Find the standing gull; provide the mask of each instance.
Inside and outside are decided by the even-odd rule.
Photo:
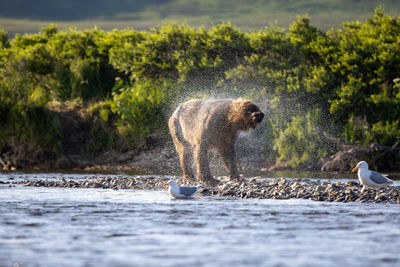
[[[363,187],[361,191],[362,194],[366,187],[377,188],[379,188],[388,185],[393,184],[393,181],[391,180],[379,173],[370,170],[369,171],[367,162],[363,161],[362,161],[357,164],[357,165],[352,171],[354,172],[358,170],[358,177],[360,181],[360,182],[363,186]]]
[[[171,197],[174,198],[178,199],[179,198],[184,199],[188,199],[192,198],[201,191],[199,186],[195,187],[189,187],[179,186],[177,185],[175,180],[171,180],[164,184],[164,186],[169,186],[169,187],[168,191]]]

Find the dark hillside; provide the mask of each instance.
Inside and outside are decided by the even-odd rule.
[[[10,18],[26,18],[38,20],[83,20],[93,18],[113,16],[120,13],[133,12],[139,12],[147,7],[155,4],[159,5],[168,2],[168,0],[111,0],[113,1],[105,0],[39,0],[32,1],[26,0],[2,0],[0,3],[0,16]]]
[[[191,17],[202,17],[207,16],[210,20],[233,19],[252,14],[259,16],[267,15],[286,14],[288,13],[293,15],[300,14],[318,15],[322,13],[326,13],[332,16],[336,16],[344,14],[363,14],[372,12],[378,6],[383,6],[388,13],[398,13],[400,10],[400,1],[394,0],[284,0],[257,0],[245,1],[234,0],[230,1],[218,0],[211,1],[207,0],[195,1],[181,0],[84,0],[2,0],[0,3],[0,17],[22,19],[47,20],[55,20],[59,21],[72,20],[82,20],[104,18],[112,18],[116,19],[121,18],[134,20],[155,18],[159,19],[170,18],[178,18],[183,19]]]

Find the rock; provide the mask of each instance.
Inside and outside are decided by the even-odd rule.
[[[209,196],[216,195],[243,198],[252,198],[285,199],[294,198],[311,199],[317,201],[351,202],[356,201],[362,203],[372,203],[376,202],[393,203],[400,203],[400,188],[396,187],[383,188],[379,190],[367,190],[362,194],[359,193],[361,188],[358,184],[354,186],[347,185],[338,182],[334,184],[329,183],[325,181],[313,181],[309,180],[300,182],[283,179],[272,179],[267,182],[262,181],[244,182],[239,183],[226,180],[216,188],[203,188],[202,194]],[[4,182],[7,184],[24,184],[28,186],[47,186],[77,188],[81,187],[88,188],[108,188],[116,190],[133,188],[147,190],[165,190],[163,186],[166,178],[157,179],[153,177],[112,177],[88,177],[84,178],[80,177],[79,180],[72,178],[62,178],[58,180],[47,182],[40,180],[28,181],[30,180]],[[195,186],[194,182],[183,182],[178,177],[178,184],[182,185]],[[274,186],[269,185],[274,183]]]
[[[257,179],[253,178],[254,179],[250,179],[249,182],[251,184],[257,185],[258,183]]]
[[[273,181],[270,181],[268,185],[270,186],[274,186],[278,184],[279,183],[275,180],[271,180]]]
[[[302,190],[298,191],[298,192],[296,196],[296,198],[303,198],[304,196],[305,195],[303,190]]]
[[[247,191],[246,195],[250,198],[251,197],[256,194],[255,193],[253,190],[248,190],[250,191]]]
[[[354,192],[350,189],[346,189],[345,192],[345,194],[352,195],[354,195]]]
[[[336,199],[335,202],[341,202],[345,201],[345,197],[340,197]]]
[[[387,201],[389,198],[387,194],[383,193],[378,195],[376,195],[375,200]]]
[[[290,186],[292,190],[294,190],[300,187],[300,184],[296,182],[295,182]]]
[[[283,185],[287,182],[286,181],[285,179],[281,179],[278,183],[278,185],[282,186]]]
[[[348,186],[355,186],[359,185],[359,183],[355,181],[350,181],[345,184]]]
[[[400,148],[400,140],[397,140],[393,146],[391,147],[394,148]]]
[[[393,171],[400,170],[400,139],[391,147],[385,146],[381,146],[377,144],[372,144],[368,146],[360,146],[352,147],[346,150],[338,152],[329,158],[321,168],[322,171],[350,171],[360,160],[364,160],[368,162],[370,166],[373,166],[376,170],[380,170]]]
[[[355,201],[357,198],[358,197],[352,194],[350,195],[346,195],[345,200],[347,202],[351,201]]]
[[[315,190],[319,192],[325,191],[326,189],[326,187],[321,185],[318,185]]]
[[[231,184],[230,183],[226,183],[224,184],[223,184],[219,186],[218,187],[219,191],[226,191],[230,189]]]
[[[314,198],[313,199],[313,200],[318,201],[325,201],[325,198],[322,196],[318,196]]]
[[[93,188],[101,188],[102,186],[100,183],[94,182],[92,185]]]
[[[133,180],[130,180],[127,184],[128,189],[129,188],[132,188],[134,183]]]
[[[333,191],[334,189],[333,185],[331,184],[330,184],[326,187],[325,191],[329,193]]]

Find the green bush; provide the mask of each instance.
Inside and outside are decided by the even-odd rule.
[[[107,150],[116,148],[117,142],[117,136],[114,129],[109,127],[102,122],[103,121],[95,120],[90,130],[88,148],[89,152],[94,153]]]
[[[320,163],[322,159],[326,157],[332,148],[328,139],[321,133],[320,129],[316,128],[314,118],[317,114],[308,113],[306,117],[292,117],[291,122],[287,123],[285,130],[281,131],[277,139],[275,139],[274,145],[274,149],[278,154],[277,162],[291,167],[295,167],[303,164],[312,163]]]
[[[90,61],[85,59],[77,59],[71,63],[71,71],[72,75],[71,88],[71,94],[72,98],[79,98],[86,102],[91,99],[102,96],[105,94],[102,91],[102,85],[100,81],[100,76],[98,67],[95,65],[90,63]]]
[[[89,109],[93,103],[109,103],[109,108],[100,108],[98,115],[92,114],[95,125],[92,131],[90,150],[94,152],[116,147],[120,143],[114,131],[115,126],[130,147],[142,147],[148,135],[167,136],[167,119],[179,102],[195,97],[244,97],[268,104],[268,128],[271,132],[265,139],[264,150],[270,152],[274,148],[273,159],[292,166],[318,161],[334,151],[331,140],[339,139],[343,142],[366,144],[372,142],[391,145],[399,139],[400,97],[400,50],[399,46],[400,18],[385,15],[382,9],[377,9],[372,17],[363,22],[344,23],[342,27],[324,32],[311,25],[308,17],[300,17],[286,30],[273,26],[254,32],[244,32],[229,24],[219,24],[206,29],[202,27],[197,29],[184,25],[166,24],[149,32],[129,30],[117,30],[106,32],[96,29],[80,31],[74,30],[58,31],[56,26],[50,25],[37,34],[18,35],[10,40],[5,30],[0,30],[0,73],[1,141],[12,137],[10,133],[16,131],[15,138],[55,147],[60,139],[59,128],[47,107],[51,101],[67,101],[81,99]],[[41,134],[41,128],[48,126],[51,132]],[[8,122],[8,116],[17,120]],[[48,118],[42,123],[40,117]],[[103,132],[96,137],[96,131]]]
[[[365,144],[376,143],[388,146],[392,146],[396,141],[400,140],[400,120],[389,122],[381,122],[375,123],[370,126],[366,123],[366,119],[362,120],[358,118],[351,117],[351,118],[347,124],[345,130],[348,139],[353,143]]]
[[[87,117],[92,120],[91,128],[89,133],[88,152],[94,153],[108,150],[117,148],[119,142],[119,138],[117,130],[115,124],[118,118],[111,110],[113,105],[111,101],[107,101],[103,102],[98,102],[92,105],[87,108]]]
[[[61,128],[59,122],[54,113],[44,107],[30,107],[19,105],[9,105],[0,103],[0,125],[4,126],[0,128],[0,145],[10,140],[15,143],[24,142],[30,143],[34,145],[40,146],[52,149],[60,153],[62,152],[61,143]]]
[[[9,46],[9,41],[8,41],[9,39],[8,34],[4,29],[0,29],[0,49],[3,48],[5,48]]]
[[[161,82],[157,80],[144,80],[140,82],[136,82],[132,87],[122,89],[120,93],[115,93],[112,108],[112,110],[119,115],[120,119],[117,123],[122,133],[126,136],[128,143],[131,147],[137,147],[143,145],[145,137],[152,132],[166,129],[167,126],[165,114],[163,111],[163,106],[166,100],[168,91],[172,85],[165,82]]]

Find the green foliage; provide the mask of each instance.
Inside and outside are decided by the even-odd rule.
[[[393,82],[398,77],[400,69],[400,61],[399,48],[400,20],[396,18],[385,16],[382,10],[377,9],[372,19],[368,19],[365,24],[357,23],[349,23],[344,25],[344,29],[335,32],[333,38],[337,44],[338,50],[335,56],[335,64],[330,65],[332,71],[336,78],[342,81],[340,88],[337,91],[337,97],[331,100],[331,112],[341,118],[348,114],[352,114],[356,117],[361,117],[365,116],[369,124],[387,120],[390,122],[399,118],[400,114],[400,99],[396,97],[398,90]]]
[[[268,134],[265,138],[265,149],[276,156],[277,161],[293,166],[318,161],[334,151],[333,140],[340,139],[345,142],[366,144],[372,142],[390,145],[399,139],[400,97],[400,18],[385,15],[381,9],[377,9],[373,17],[364,22],[344,23],[343,27],[324,32],[311,25],[308,17],[299,17],[289,28],[289,32],[274,25],[258,31],[244,32],[228,23],[215,25],[207,29],[203,27],[197,29],[184,25],[165,24],[148,32],[129,30],[114,30],[108,33],[97,29],[79,31],[75,30],[59,31],[55,25],[50,25],[36,34],[18,35],[10,41],[4,31],[0,32],[0,103],[2,128],[0,138],[1,143],[10,138],[56,146],[61,139],[56,121],[47,107],[51,101],[82,100],[85,106],[92,110],[93,125],[89,147],[93,153],[121,145],[118,130],[125,139],[125,144],[131,147],[142,147],[149,135],[167,136],[167,120],[172,111],[181,101],[200,95],[211,97],[246,97],[269,105],[268,116]],[[42,133],[42,127],[47,127],[48,131]],[[39,117],[47,118],[42,122]]]
[[[103,95],[101,91],[102,86],[100,81],[100,77],[99,70],[96,66],[91,64],[89,60],[79,59],[72,62],[70,67],[72,75],[72,79],[71,86],[72,92],[71,94],[72,98],[78,97],[85,101],[94,98],[99,95]]]
[[[12,106],[4,103],[0,103],[0,126],[0,144],[8,140],[12,140],[14,142],[28,142],[32,144],[54,149],[58,152],[61,152],[61,131],[59,123],[54,113],[48,110],[47,108],[38,106],[34,107],[23,106],[18,104]]]
[[[151,133],[162,128],[166,128],[166,118],[163,112],[163,105],[166,100],[168,90],[171,90],[170,85],[166,82],[161,82],[157,80],[145,80],[141,82],[137,82],[131,87],[122,89],[120,93],[115,93],[112,108],[112,110],[119,115],[121,119],[118,123],[120,129],[122,133],[127,139],[129,146],[134,147],[142,145],[146,136]]]
[[[325,138],[315,124],[315,118],[319,118],[318,109],[316,114],[307,113],[306,117],[293,116],[291,122],[287,123],[285,130],[280,132],[278,137],[275,141],[274,145],[274,149],[278,154],[277,162],[286,164],[287,166],[294,167],[298,166],[302,164],[320,162],[323,158],[327,156],[331,145],[327,138]]]
[[[3,48],[8,47],[9,45],[8,38],[8,34],[4,29],[0,29],[0,49]]]
[[[364,144],[377,143],[383,145],[392,146],[396,141],[400,140],[400,121],[396,120],[391,122],[386,121],[382,121],[375,123],[370,126],[366,123],[365,119],[363,120],[357,118],[351,117],[346,125],[345,129],[345,133],[348,139],[353,143],[359,143]]]
[[[97,120],[95,120],[90,131],[89,136],[90,134],[90,139],[88,145],[88,150],[92,153],[103,151],[110,149],[116,148],[117,142],[117,136],[114,130],[106,125],[101,121]]]
[[[367,136],[367,143],[377,143],[390,146],[394,144],[396,141],[400,140],[400,120],[397,120],[390,123],[386,121],[387,122],[382,122],[374,123],[372,126],[370,135]]]
[[[102,102],[97,102],[87,107],[87,117],[92,120],[91,127],[89,133],[88,151],[91,153],[95,153],[108,150],[117,148],[119,140],[118,133],[115,124],[118,118],[112,111],[112,107],[113,105],[112,101],[106,101]]]

